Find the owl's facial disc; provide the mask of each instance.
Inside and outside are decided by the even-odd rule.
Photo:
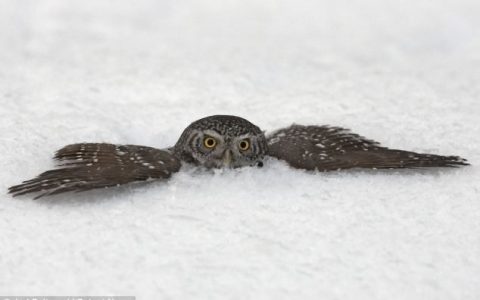
[[[258,137],[251,134],[245,134],[238,136],[223,136],[213,130],[204,130],[202,131],[197,131],[191,144],[194,151],[192,151],[193,157],[199,164],[211,168],[234,168],[255,165],[264,157],[255,152]]]
[[[264,157],[267,147],[266,140],[264,134],[257,126],[242,118],[234,116],[219,115],[215,115],[198,120],[189,125],[184,131],[175,146],[174,151],[182,160],[209,168],[234,168],[248,166],[260,165]]]

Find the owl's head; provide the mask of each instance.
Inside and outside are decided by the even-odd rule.
[[[174,147],[175,154],[180,156],[183,160],[198,164],[210,168],[233,168],[247,166],[257,165],[261,166],[266,151],[267,143],[263,132],[256,126],[250,122],[240,117],[225,115],[215,115],[198,120],[189,125],[184,131]]]

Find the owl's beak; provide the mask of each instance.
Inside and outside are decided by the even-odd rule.
[[[231,150],[226,150],[223,155],[223,166],[228,168],[231,167],[232,163],[232,154]]]

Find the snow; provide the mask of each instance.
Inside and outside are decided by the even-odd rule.
[[[2,156],[0,207],[0,295],[136,295],[138,299],[480,299],[480,153],[480,5],[478,0],[408,1],[373,0],[353,1],[234,0],[176,1],[119,1],[5,0],[0,2],[0,148]],[[157,182],[33,201],[30,197],[12,198],[4,192],[8,187],[54,166],[50,155],[65,144],[87,141],[168,147],[174,144],[182,131],[191,121],[213,114],[235,114],[246,118],[267,131],[298,123],[343,126],[393,148],[465,156],[474,166],[460,169],[424,171],[386,172],[358,171],[318,174],[295,170],[278,161],[267,161],[264,168],[206,171],[188,167],[167,182]]]

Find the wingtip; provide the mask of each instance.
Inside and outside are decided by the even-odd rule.
[[[11,197],[15,198],[21,195],[22,195],[22,189],[20,185],[16,185],[8,188],[7,193],[9,195],[11,195]]]
[[[32,193],[42,192],[40,191],[38,191],[29,189],[29,187],[25,186],[25,183],[29,181],[25,181],[24,183],[17,185],[12,186],[8,188],[7,193],[7,194],[13,196],[11,197],[16,198],[20,196]],[[40,194],[34,197],[33,200],[36,200],[46,195],[46,193],[40,193]]]
[[[7,194],[13,196],[11,197],[16,197],[17,196],[15,192],[11,190],[11,186],[9,189],[8,187]]]
[[[454,163],[455,165],[464,166],[469,166],[471,165],[469,161],[467,159],[460,157],[455,157],[455,161]]]
[[[14,197],[16,193],[17,193],[19,189],[21,189],[22,184],[18,185],[15,185],[8,187],[7,192],[8,194],[12,194]]]

